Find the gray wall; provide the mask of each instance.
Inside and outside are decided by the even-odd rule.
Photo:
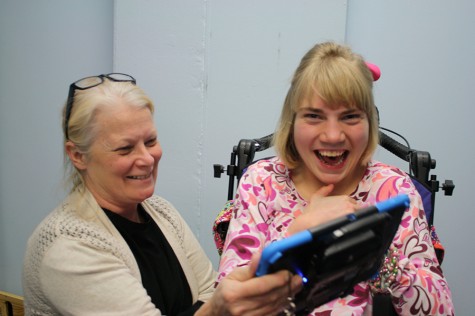
[[[228,164],[232,148],[240,139],[265,136],[273,131],[279,114],[282,100],[288,85],[288,80],[304,52],[317,41],[329,39],[344,41],[346,20],[346,0],[318,1],[306,1],[297,6],[289,6],[287,0],[273,1],[271,6],[255,1],[238,2],[217,0],[198,2],[189,1],[186,10],[181,9],[182,3],[155,1],[137,3],[125,0],[117,0],[115,10],[115,40],[114,69],[134,73],[145,90],[149,92],[157,107],[156,122],[164,154],[160,163],[157,192],[167,198],[179,209],[198,236],[207,253],[217,265],[218,259],[211,233],[212,222],[226,201],[228,184],[227,179],[214,179],[212,165],[216,163]],[[289,16],[300,17],[289,21]]]
[[[398,1],[352,0],[349,6],[347,25],[347,42],[369,59],[381,66],[383,75],[376,85],[376,99],[380,112],[382,126],[393,129],[406,136],[414,148],[428,151],[437,161],[437,167],[433,172],[440,180],[453,179],[456,186],[453,197],[448,197],[439,192],[436,201],[435,225],[446,251],[443,269],[451,287],[457,315],[473,315],[472,299],[475,293],[475,277],[471,272],[474,259],[473,228],[475,217],[472,194],[475,166],[472,160],[475,155],[473,112],[474,101],[475,37],[473,31],[475,27],[475,2],[467,0],[451,1],[438,0],[434,1]],[[381,154],[387,162],[391,159]]]
[[[443,267],[451,287],[458,315],[470,315],[475,280],[471,273],[474,247],[468,241],[474,218],[468,192],[475,169],[469,160],[474,155],[473,134],[469,105],[473,99],[471,91],[475,49],[472,32],[475,22],[471,17],[475,4],[469,1],[378,1],[374,0],[278,1],[130,1],[0,0],[0,288],[21,294],[21,264],[26,240],[39,221],[57,205],[64,195],[61,184],[62,166],[60,108],[66,96],[69,83],[83,76],[112,71],[122,71],[132,74],[155,101],[157,108],[156,121],[164,152],[160,166],[157,193],[167,198],[177,206],[199,238],[204,248],[216,265],[218,260],[210,232],[213,220],[226,199],[227,178],[213,179],[212,163],[228,164],[232,147],[241,139],[263,136],[273,130],[290,76],[305,51],[316,42],[329,39],[347,42],[368,59],[380,66],[383,74],[375,89],[376,101],[381,113],[381,124],[406,136],[413,147],[429,151],[437,161],[436,173],[440,180],[453,179],[456,185],[454,197],[437,196],[435,223],[447,252]],[[407,165],[381,150],[376,157],[408,169]]]
[[[77,1],[51,0],[40,1],[28,0],[0,0],[0,222],[0,289],[21,293],[21,267],[26,240],[38,222],[57,205],[64,196],[62,185],[62,142],[60,110],[66,98],[70,82],[93,73],[111,72],[112,68],[113,34],[113,2],[89,0]]]

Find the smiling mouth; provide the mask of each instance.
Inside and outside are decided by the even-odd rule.
[[[345,150],[344,151],[338,150],[339,151],[331,150],[324,150],[320,151],[315,151],[316,155],[320,161],[327,165],[335,167],[340,165],[343,164],[347,157],[348,157],[349,151]]]
[[[142,180],[147,179],[151,176],[151,172],[150,174],[139,176],[128,176],[127,178],[135,180]]]

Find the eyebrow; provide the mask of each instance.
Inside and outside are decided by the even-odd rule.
[[[308,111],[316,113],[323,113],[326,112],[322,109],[318,108],[314,108],[310,106],[303,106],[298,109],[297,112],[306,111]],[[364,111],[357,108],[348,108],[338,113],[339,115],[343,115],[357,112],[359,113],[363,113]]]
[[[319,112],[323,112],[323,110],[318,108],[314,108],[310,106],[303,106],[299,108],[298,107],[297,112],[304,111]]]

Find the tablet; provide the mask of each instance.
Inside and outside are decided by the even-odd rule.
[[[289,237],[272,243],[263,250],[256,274],[259,276],[285,269],[301,276],[304,284],[302,290],[295,296],[296,315],[304,315],[310,313],[313,309],[338,297],[342,297],[350,294],[356,284],[369,279],[378,272],[387,251],[398,229],[403,214],[409,205],[409,197],[403,194],[358,210],[353,213],[307,230],[300,232]]]

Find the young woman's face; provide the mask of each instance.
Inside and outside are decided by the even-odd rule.
[[[162,150],[157,137],[157,133],[150,110],[146,108],[136,108],[120,103],[110,109],[99,111],[96,118],[98,129],[97,136],[92,145],[87,159],[84,177],[86,185],[101,206],[113,210],[128,210],[135,209],[136,205],[152,195],[155,187],[158,163],[162,155]]]
[[[294,140],[296,148],[303,162],[303,166],[299,169],[305,179],[315,182],[317,186],[329,184],[334,184],[336,190],[340,193],[353,190],[361,178],[364,168],[361,164],[361,159],[369,140],[369,123],[365,113],[357,109],[351,109],[345,106],[330,107],[318,96],[316,95],[301,105],[296,114],[294,128]]]

